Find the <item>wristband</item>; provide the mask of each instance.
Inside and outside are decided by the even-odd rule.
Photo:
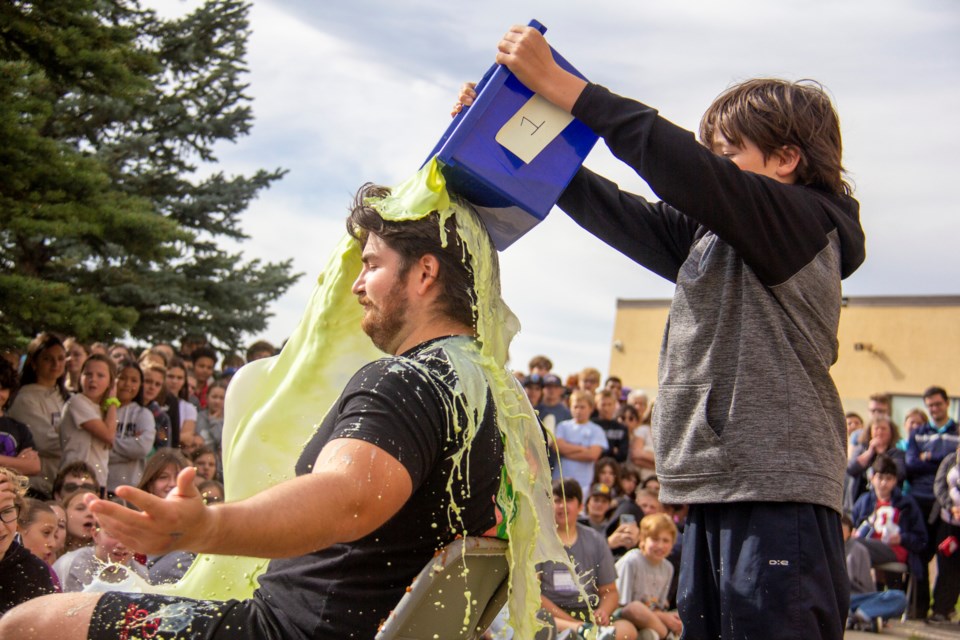
[[[108,409],[111,406],[119,408],[121,403],[117,397],[108,397],[103,401],[102,405],[104,410]]]

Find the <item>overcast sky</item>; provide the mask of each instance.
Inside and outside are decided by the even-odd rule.
[[[392,185],[413,174],[448,125],[450,109],[461,81],[479,78],[492,63],[497,41],[511,24],[537,19],[547,26],[550,43],[592,81],[656,107],[665,118],[696,131],[700,115],[716,95],[735,82],[756,76],[818,79],[832,93],[842,121],[845,165],[855,183],[867,237],[867,262],[845,284],[844,295],[960,294],[960,259],[957,185],[960,179],[960,4],[954,0],[639,0],[580,2],[497,0],[473,3],[427,0],[332,3],[307,0],[253,0],[249,48],[250,88],[256,119],[252,135],[220,148],[221,169],[229,173],[282,166],[290,173],[255,202],[243,217],[243,229],[252,237],[241,246],[246,258],[294,259],[295,269],[307,275],[277,303],[265,338],[280,342],[299,320],[318,273],[343,232],[343,220],[353,192],[365,181]],[[673,286],[609,249],[555,209],[546,220],[501,255],[504,296],[524,325],[512,349],[514,368],[524,368],[531,355],[546,353],[563,375],[589,365],[607,372],[617,298],[670,298]],[[601,142],[585,163],[634,192],[651,195],[642,180],[611,156]],[[153,0],[150,4],[166,12],[188,10],[196,1]]]

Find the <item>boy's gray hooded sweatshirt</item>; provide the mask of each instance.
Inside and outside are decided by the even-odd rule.
[[[851,275],[864,260],[864,240],[855,199],[800,185],[789,185],[745,171],[696,142],[692,134],[659,117],[653,108],[613,94],[598,85],[587,85],[572,113],[602,137],[616,156],[635,169],[664,202],[652,203],[585,169],[577,173],[558,203],[576,222],[625,255],[677,284],[661,349],[658,393],[654,414],[657,472],[662,484],[661,500],[667,503],[716,503],[732,501],[782,501],[823,504],[840,512],[846,463],[844,411],[828,370],[837,359],[837,333],[841,303],[841,279]]]

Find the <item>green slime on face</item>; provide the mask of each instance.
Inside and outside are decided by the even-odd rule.
[[[503,518],[498,535],[508,540],[510,573],[510,623],[519,639],[532,637],[541,626],[535,615],[540,607],[540,588],[535,564],[549,560],[563,562],[576,575],[554,526],[551,481],[542,434],[525,392],[506,366],[510,343],[520,328],[518,320],[501,298],[497,253],[474,209],[449,196],[435,158],[407,181],[392,189],[391,196],[370,202],[386,220],[415,220],[438,211],[442,240],[446,242],[445,223],[452,215],[474,274],[478,342],[458,341],[464,347],[448,351],[456,371],[480,371],[482,375],[461,375],[455,394],[462,394],[469,411],[464,448],[454,456],[455,474],[468,474],[462,463],[477,431],[477,417],[483,415],[490,388],[505,451],[505,471],[497,499]],[[301,322],[278,357],[255,361],[241,368],[231,383],[226,400],[223,453],[227,502],[244,499],[293,476],[293,462],[317,428],[320,407],[326,414],[351,376],[362,366],[382,356],[359,327],[363,311],[350,289],[361,269],[359,243],[347,234],[340,242],[321,275]],[[194,598],[221,599],[250,597],[268,561],[253,558],[200,555],[181,581],[164,591]],[[451,494],[450,522],[455,532],[460,521],[457,497]],[[468,607],[472,595],[465,593]]]

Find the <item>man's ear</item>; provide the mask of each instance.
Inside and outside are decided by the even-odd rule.
[[[774,153],[774,158],[776,162],[776,173],[779,178],[787,178],[795,173],[801,158],[801,151],[796,145],[784,145]]]
[[[417,262],[417,271],[418,279],[416,285],[418,293],[422,295],[427,293],[431,287],[437,283],[440,269],[440,261],[432,254],[428,253],[423,255]]]

